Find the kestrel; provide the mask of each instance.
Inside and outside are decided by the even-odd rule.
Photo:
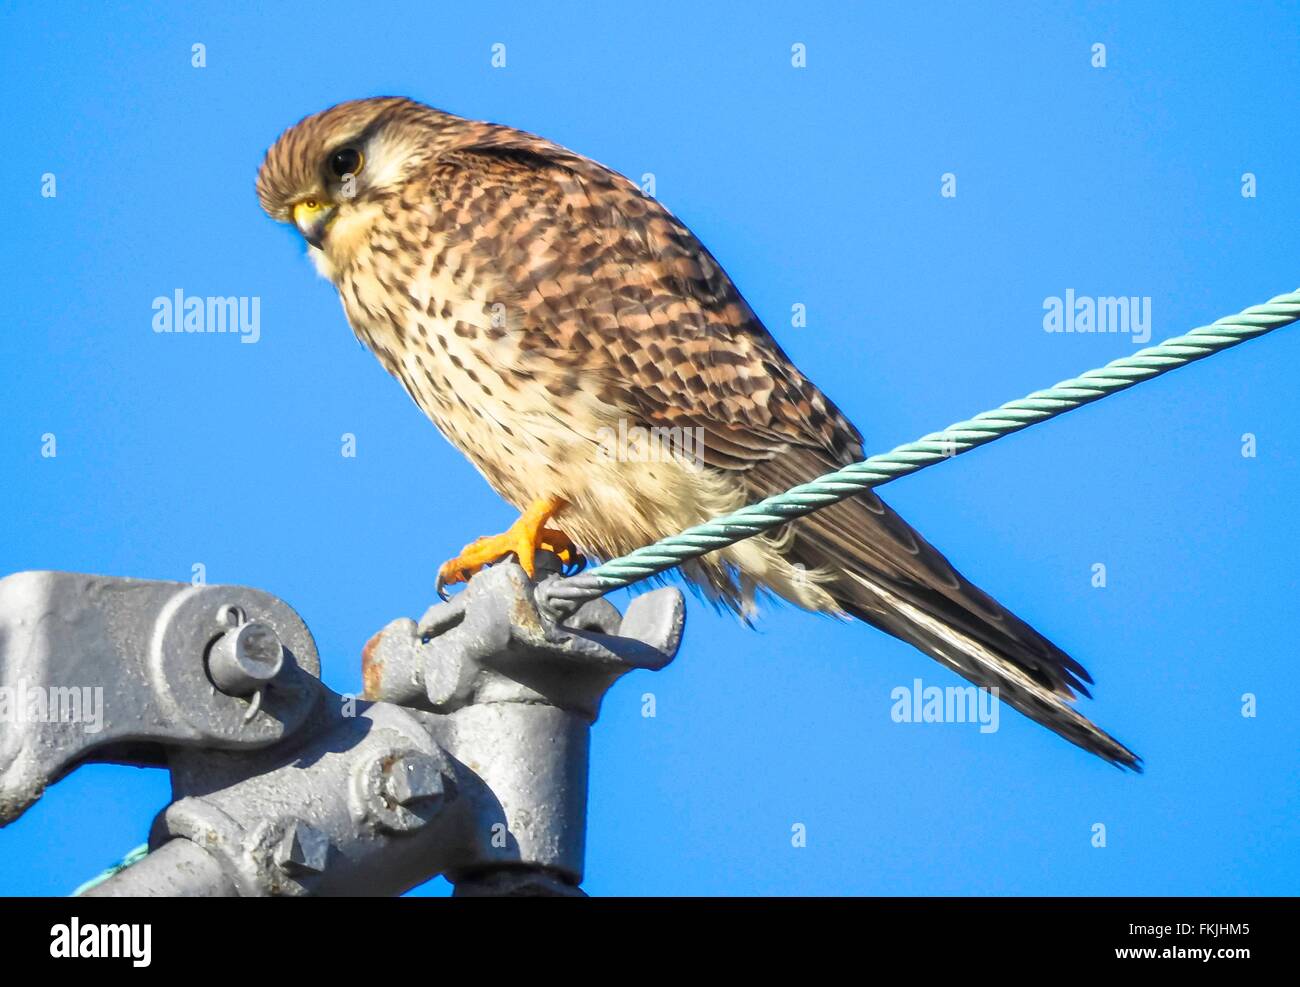
[[[296,224],[319,271],[334,283],[353,331],[426,414],[521,516],[508,532],[470,544],[439,573],[449,583],[512,553],[531,576],[536,549],[612,558],[863,458],[861,435],[835,405],[795,367],[703,244],[659,202],[610,169],[540,137],[508,127],[469,120],[402,98],[373,98],[339,104],[289,127],[267,153],[256,182],[260,203],[271,218]],[[1086,669],[974,585],[871,491],[683,566],[683,576],[713,601],[748,617],[757,592],[766,591],[811,611],[858,618],[904,640],[1067,739],[1115,764],[1138,768],[1138,757],[1068,705],[1091,679]],[[610,438],[646,435],[694,437],[688,455],[647,455],[640,440],[626,446]]]

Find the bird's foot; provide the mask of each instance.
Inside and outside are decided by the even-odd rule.
[[[466,581],[485,566],[514,555],[531,580],[535,574],[535,554],[538,549],[554,552],[568,572],[580,571],[586,561],[563,531],[546,526],[552,516],[568,505],[562,499],[553,497],[535,501],[505,533],[482,537],[465,546],[457,557],[446,562],[440,567],[436,584],[438,595],[446,600],[445,586]]]
[[[555,555],[559,559],[564,575],[574,575],[586,566],[586,559],[567,535],[558,529],[543,526],[538,547]],[[530,578],[535,574],[530,572]]]

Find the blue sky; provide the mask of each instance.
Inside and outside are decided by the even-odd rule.
[[[209,580],[259,586],[289,601],[312,627],[333,689],[358,690],[360,646],[384,623],[430,603],[436,565],[474,535],[503,529],[513,516],[352,337],[330,285],[316,277],[295,234],[262,216],[252,190],[259,158],[285,125],[345,98],[392,93],[541,133],[635,178],[653,173],[658,197],[700,235],[799,365],[854,418],[873,453],[1135,350],[1132,334],[1045,333],[1044,300],[1066,294],[1149,298],[1156,340],[1296,288],[1297,142],[1286,133],[1300,86],[1295,3],[1026,6],[664,3],[414,4],[213,5],[208,13],[139,5],[7,4],[0,14],[0,82],[8,95],[0,268],[6,272],[7,330],[0,333],[0,573],[48,568],[187,581],[200,562]],[[892,722],[891,689],[958,681],[922,654],[871,629],[769,607],[755,632],[695,604],[681,655],[665,672],[628,676],[610,693],[594,735],[587,889],[596,894],[1292,894],[1300,890],[1300,730],[1295,685],[1300,329],[1288,329],[889,486],[884,497],[975,581],[1082,661],[1098,682],[1084,711],[1146,758],[1145,776],[1123,775],[1007,709],[995,734],[967,725]],[[0,894],[62,894],[139,842],[169,793],[163,772],[99,765],[76,772],[0,835]],[[153,298],[175,292],[260,298],[260,340],[152,332]],[[340,456],[341,434],[356,435],[357,457]],[[506,44],[506,67],[491,67],[492,44]],[[206,45],[206,68],[191,66],[192,44]],[[40,456],[45,433],[56,435],[57,457]],[[806,68],[791,66],[793,44],[806,45]],[[792,305],[806,305],[807,326],[791,326]]]

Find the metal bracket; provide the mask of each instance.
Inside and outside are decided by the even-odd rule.
[[[218,749],[249,749],[273,744],[293,732],[308,714],[318,695],[319,660],[308,628],[291,608],[270,594],[241,586],[206,586],[54,572],[22,572],[0,580],[0,826],[13,820],[40,796],[46,786],[84,760],[160,765],[166,763],[165,748],[191,746]]]
[[[562,624],[549,617],[536,603],[547,582],[558,578],[558,561],[548,554],[537,561],[545,581],[535,589],[521,567],[507,562],[478,574],[461,594],[430,608],[418,623],[405,618],[389,624],[367,644],[362,656],[366,697],[448,714],[471,704],[492,702],[545,703],[595,719],[605,692],[619,677],[635,669],[660,670],[672,660],[684,629],[685,611],[681,592],[665,587],[634,598],[623,616],[604,598],[587,603]]]
[[[374,637],[363,652],[367,700],[335,694],[318,682],[319,664],[309,631],[289,607],[263,592],[240,587],[204,587],[57,573],[21,573],[0,581],[0,685],[33,682],[39,692],[90,687],[102,691],[99,728],[46,717],[15,725],[0,721],[0,822],[10,821],[35,800],[46,785],[85,760],[168,765],[176,800],[154,821],[149,854],[88,892],[93,895],[176,894],[261,895],[397,894],[440,873],[457,883],[457,894],[575,894],[582,879],[590,728],[608,686],[632,669],[665,667],[676,652],[685,619],[681,593],[667,588],[634,599],[624,616],[603,599],[586,605],[561,626],[538,610],[535,586],[517,565],[502,563],[475,576],[460,596],[430,609],[421,621],[396,620]],[[555,578],[554,560],[546,556],[545,578]]]

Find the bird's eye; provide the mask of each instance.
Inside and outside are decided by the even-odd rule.
[[[359,151],[353,148],[343,148],[333,153],[329,160],[329,167],[334,176],[341,178],[347,175],[357,175],[362,167],[363,157]]]

